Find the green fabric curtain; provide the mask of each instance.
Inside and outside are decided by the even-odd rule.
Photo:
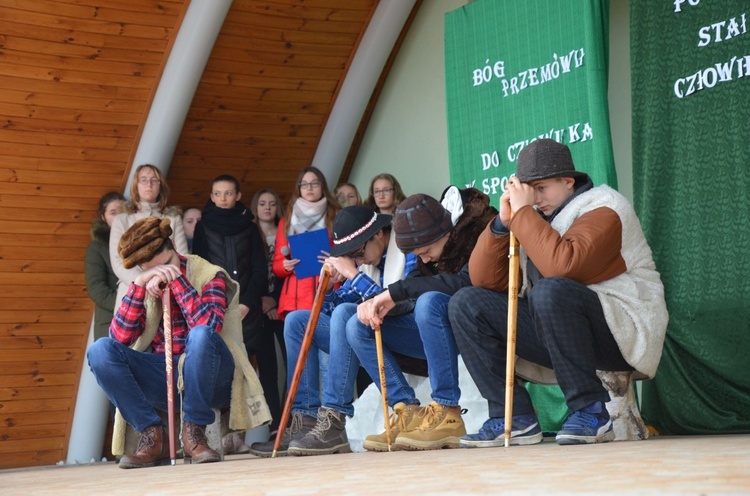
[[[647,421],[666,434],[750,433],[750,204],[747,197],[750,186],[750,32],[750,4],[747,0],[697,1],[673,1],[631,0],[631,51],[633,106],[633,176],[635,205],[665,285],[670,321],[662,359],[655,379],[644,383],[642,412]]]
[[[515,174],[518,151],[530,141],[539,137],[552,138],[569,146],[577,169],[587,172],[595,183],[617,187],[610,133],[607,95],[609,0],[478,0],[445,15],[445,51],[449,157],[451,183],[461,186],[474,186],[488,194],[496,206],[509,177]],[[542,429],[547,432],[557,431],[568,411],[560,387],[528,384],[528,388],[537,411]]]
[[[552,138],[569,146],[577,168],[590,174],[595,184],[617,186],[611,144],[607,98],[608,26],[609,0],[478,0],[445,15],[445,52],[449,163],[451,183],[461,186],[474,186],[488,194],[496,205],[509,176],[515,173],[518,151],[530,141],[540,137]]]

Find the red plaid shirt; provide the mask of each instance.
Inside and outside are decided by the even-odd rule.
[[[226,294],[226,283],[223,273],[219,273],[203,286],[201,296],[186,278],[186,270],[187,258],[179,256],[182,275],[169,284],[170,291],[173,341],[173,354],[180,354],[184,351],[185,343],[190,329],[199,325],[210,326],[217,334],[221,331],[227,305]],[[110,337],[126,345],[130,345],[137,340],[145,328],[146,322],[146,310],[144,304],[146,293],[145,287],[131,283],[129,288],[110,326]],[[164,332],[162,319],[153,342],[155,353],[164,354]]]

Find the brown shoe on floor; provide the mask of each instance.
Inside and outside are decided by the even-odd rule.
[[[123,456],[119,463],[119,467],[123,469],[140,468],[169,464],[170,460],[169,445],[166,432],[163,426],[159,425],[154,425],[146,428],[141,433],[137,449],[135,454]]]
[[[225,455],[234,454],[244,454],[249,453],[250,447],[245,442],[245,431],[236,431],[226,434],[222,439],[222,447]]]
[[[200,426],[196,424],[188,422],[183,422],[182,431],[182,438],[184,450],[184,457],[185,463],[194,463],[192,464],[217,462],[221,460],[221,456],[215,451],[210,448],[205,433],[205,426]]]

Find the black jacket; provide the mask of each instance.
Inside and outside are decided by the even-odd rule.
[[[388,288],[391,298],[398,304],[388,315],[394,315],[411,311],[420,295],[430,291],[436,291],[451,295],[463,287],[471,285],[468,269],[468,260],[479,236],[491,219],[497,215],[497,210],[489,205],[489,197],[475,188],[468,188],[461,191],[464,198],[464,211],[451,231],[438,263],[424,264],[420,259],[405,279],[392,283]]]
[[[217,207],[209,200],[202,213],[202,218],[196,225],[193,243],[193,253],[225,269],[240,285],[240,295],[239,302],[249,307],[251,314],[260,313],[261,297],[267,293],[267,267],[264,243],[250,211],[240,201],[231,209],[222,209]]]

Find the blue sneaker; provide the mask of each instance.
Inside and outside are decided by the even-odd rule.
[[[487,420],[480,429],[478,433],[463,436],[460,441],[459,445],[464,448],[483,447],[500,447],[504,446],[504,418],[494,417]],[[541,443],[543,436],[536,415],[532,414],[517,415],[512,417],[510,445],[527,445]]]
[[[558,433],[556,437],[556,444],[563,445],[601,443],[614,440],[615,436],[612,423],[608,412],[601,402],[597,402],[581,410],[574,412],[568,416],[562,428]]]

